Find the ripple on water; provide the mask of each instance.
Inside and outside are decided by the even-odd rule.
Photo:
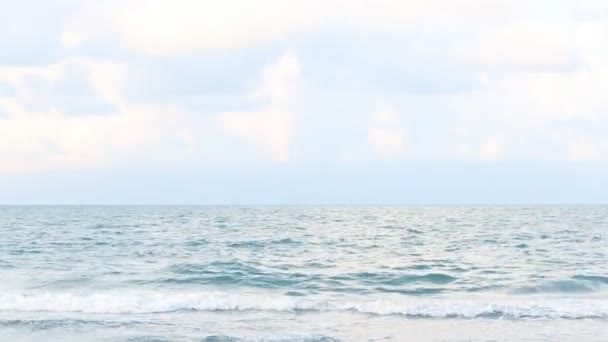
[[[239,338],[227,335],[210,335],[203,338],[202,338],[201,342],[229,342],[240,341],[240,339]]]
[[[338,276],[334,276],[333,279],[346,280],[356,280],[362,283],[392,285],[401,285],[409,283],[415,283],[424,282],[438,284],[446,284],[455,281],[457,278],[441,273],[415,274],[403,274],[391,272],[382,273],[370,272],[359,272]]]

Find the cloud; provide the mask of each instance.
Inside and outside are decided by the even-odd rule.
[[[374,157],[380,159],[398,159],[403,156],[403,152],[405,151],[405,145],[403,135],[403,129],[400,124],[399,119],[397,115],[392,108],[382,108],[376,112],[373,123],[368,130],[368,142],[372,150]]]
[[[15,95],[16,94],[16,90],[12,85],[11,83],[3,81],[0,81],[0,98],[11,97]]]
[[[55,62],[61,58],[61,46],[59,40],[65,22],[68,18],[77,14],[79,3],[72,0],[59,0],[51,2],[43,2],[32,0],[24,0],[20,1],[2,1],[0,15],[0,45],[2,52],[0,56],[0,65],[23,66],[43,65]]]
[[[511,70],[518,71],[533,70],[537,71],[550,70],[571,70],[577,67],[580,62],[576,53],[574,42],[575,38],[575,23],[557,24],[540,23],[534,22],[516,22],[480,31],[475,39],[466,46],[459,48],[455,57],[461,61],[477,68],[482,68],[488,71],[500,71]]]
[[[382,0],[372,3],[364,0],[227,2],[181,0],[175,1],[71,2],[70,10],[60,6],[61,16],[36,14],[39,21],[30,27],[3,13],[0,43],[12,52],[0,58],[0,170],[16,172],[62,168],[107,167],[121,163],[187,163],[292,162],[402,160],[606,160],[608,140],[601,128],[608,124],[608,101],[604,93],[608,86],[608,25],[599,11],[606,6],[598,2],[569,7],[564,3],[509,1]],[[34,2],[19,9],[22,18]],[[37,45],[50,48],[38,56]],[[377,109],[377,103],[390,103],[390,107]],[[553,11],[538,11],[550,5]]]
[[[85,38],[81,33],[72,31],[65,31],[61,34],[60,38],[60,42],[63,47],[69,49],[73,48],[81,44],[85,39]]]
[[[365,30],[393,31],[397,29],[419,30],[422,26],[429,25],[434,30],[444,30],[450,26],[470,26],[503,21],[506,14],[512,13],[522,7],[505,0],[490,0],[482,2],[463,0],[444,1],[440,0],[382,0],[371,3],[364,0],[297,1],[263,0],[255,2],[240,0],[226,2],[190,0],[163,1],[159,0],[129,0],[121,2],[112,1],[107,5],[91,4],[82,13],[81,18],[73,20],[62,37],[63,46],[72,47],[96,36],[110,34],[116,37],[132,50],[149,55],[166,56],[196,52],[250,47],[256,44],[285,39],[295,34],[317,30],[338,25]]]
[[[268,101],[268,105],[262,109],[242,112],[228,112],[221,114],[220,121],[226,131],[247,143],[252,144],[255,149],[272,160],[279,162],[287,161],[290,156],[290,146],[294,133],[294,120],[291,106],[294,93],[300,78],[300,64],[295,56],[288,54],[283,54],[275,64],[266,67],[263,71],[261,84],[250,96],[255,99],[263,99]]]
[[[287,161],[290,157],[290,147],[295,129],[292,103],[300,77],[300,64],[295,56],[285,53],[273,64],[263,68],[259,85],[250,92],[241,95],[241,101],[262,102],[263,106],[248,111],[217,112],[202,116],[195,112],[187,111],[177,106],[129,102],[124,95],[128,77],[128,68],[123,64],[94,59],[76,58],[43,67],[0,67],[0,79],[16,89],[16,97],[0,97],[0,104],[8,112],[0,117],[0,172],[35,172],[53,169],[104,168],[123,163],[170,163],[186,161],[195,164],[199,161],[221,163],[239,159],[244,161],[243,154],[249,147],[231,149],[231,141],[236,140],[251,146],[261,157],[276,161]],[[57,99],[81,96],[82,89],[86,89],[84,103],[91,105],[98,99],[110,104],[112,111],[101,115],[88,111],[78,112],[76,107],[65,107]],[[32,79],[47,86],[43,92],[40,87],[32,85]],[[75,85],[70,82],[74,77],[78,80]],[[48,96],[43,93],[52,90]]]
[[[0,118],[0,172],[20,172],[37,171],[58,168],[101,167],[135,154],[146,155],[140,149],[161,133],[164,124],[173,120],[170,112],[166,111],[159,116],[159,109],[154,109],[128,105],[123,102],[120,90],[125,69],[120,64],[88,59],[74,59],[43,67],[10,67],[0,68],[0,78],[12,84],[17,90],[17,96],[9,99],[3,99],[4,106],[10,115]],[[99,98],[112,105],[113,112],[106,115],[75,115],[69,111],[74,109],[56,105],[54,96],[40,96],[40,89],[31,86],[31,79],[50,85],[70,77],[72,70],[80,70],[85,77],[79,79],[78,87],[83,85],[93,94],[91,98]],[[68,96],[77,89],[59,87],[57,97]],[[84,103],[89,104],[90,98],[86,98]]]
[[[121,90],[121,80],[117,79],[124,73],[121,65],[117,63],[85,58],[70,58],[63,61],[43,66],[19,67],[6,67],[0,66],[0,82],[9,86],[13,96],[4,99],[13,107],[17,106],[16,111],[27,111],[40,113],[51,112],[59,112],[68,114],[81,115],[107,113],[114,111],[113,106],[120,105],[117,95]]]
[[[480,156],[482,160],[500,160],[502,156],[502,142],[498,139],[494,138],[490,138],[482,143],[480,150]]]
[[[230,1],[226,2],[187,0],[166,1],[154,0],[150,1],[130,1],[114,10],[115,29],[121,40],[129,47],[148,54],[167,55],[197,50],[225,49],[251,45],[271,39],[281,38],[296,30],[314,25],[325,14],[318,11],[319,1],[302,1],[288,2],[276,0],[248,1]]]
[[[579,1],[573,0],[569,2],[570,8],[573,12],[574,16],[579,20],[605,20],[608,16],[608,3],[603,0],[591,0]]]

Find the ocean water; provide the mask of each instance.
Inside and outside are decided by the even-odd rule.
[[[608,341],[608,206],[318,207],[119,207],[71,206],[11,207],[0,207],[0,341],[522,341]]]

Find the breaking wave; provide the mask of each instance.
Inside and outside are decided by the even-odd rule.
[[[523,319],[527,318],[552,319],[608,319],[608,299],[576,298],[569,299],[515,300],[511,298],[501,298],[501,300],[475,300],[469,301],[452,299],[396,300],[381,299],[372,301],[364,299],[354,298],[346,300],[271,295],[265,294],[237,294],[222,292],[183,292],[124,291],[83,294],[66,292],[10,293],[0,293],[0,311],[37,312],[74,312],[104,314],[149,314],[182,311],[268,311],[287,312],[310,311],[314,312],[345,311],[376,315],[399,315],[409,318],[454,318]]]

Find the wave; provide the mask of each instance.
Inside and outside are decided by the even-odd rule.
[[[263,341],[274,342],[282,341],[305,342],[335,342],[339,340],[326,336],[319,336],[313,335],[311,336],[288,336],[273,338],[268,339],[268,338],[263,339]],[[203,337],[202,342],[229,342],[244,341],[239,338],[234,336],[220,335],[212,335]]]
[[[268,246],[277,245],[299,245],[304,244],[300,241],[294,240],[290,238],[282,238],[284,239],[272,240],[274,239],[266,240],[247,240],[239,241],[228,244],[228,247],[235,248],[263,248]]]
[[[233,261],[227,262],[216,262],[207,263],[186,263],[176,264],[169,267],[167,276],[147,281],[149,283],[174,284],[200,284],[248,286],[262,288],[280,288],[285,287],[301,289],[338,288],[350,287],[354,290],[358,290],[358,286],[384,286],[395,287],[418,284],[444,285],[459,280],[456,277],[442,273],[429,273],[424,274],[396,272],[367,272],[345,273],[328,276],[321,273],[304,273],[289,271],[291,265],[282,265],[281,270],[261,267],[257,265]],[[391,290],[406,290],[406,292],[418,292],[419,289],[410,288],[406,289],[400,288],[391,288]]]
[[[383,273],[362,272],[331,277],[332,279],[345,280],[355,280],[367,284],[379,284],[395,286],[402,285],[409,283],[422,283],[445,284],[455,281],[457,278],[441,273],[415,274]]]
[[[604,276],[591,276],[581,275],[577,275],[572,278],[574,279],[582,280],[586,281],[590,281],[608,285],[608,277]]]
[[[425,288],[413,288],[425,284],[432,286],[445,285],[459,279],[448,274],[438,273],[417,274],[398,272],[364,272],[348,273],[326,276],[320,273],[304,273],[288,271],[290,265],[285,265],[282,270],[263,268],[259,266],[240,262],[213,262],[208,264],[189,263],[175,264],[168,268],[169,273],[167,277],[144,281],[144,283],[177,284],[234,285],[262,288],[283,288],[311,290],[330,289],[337,292],[347,288],[352,292],[370,291],[374,289],[381,292],[398,292],[414,294],[437,293],[445,289],[432,288],[429,293]],[[407,285],[411,288],[401,288]]]
[[[590,293],[608,289],[608,277],[598,276],[592,276],[578,275],[569,279],[559,280],[551,280],[539,284],[522,286],[510,292],[514,294],[539,294],[562,293]]]
[[[0,319],[0,328],[27,328],[35,330],[40,330],[69,327],[75,328],[82,327],[90,327],[92,326],[102,328],[123,328],[138,324],[143,324],[143,322],[134,321],[126,322],[102,320],[80,319],[50,319],[38,318],[36,319]]]
[[[239,294],[223,292],[186,292],[123,291],[86,294],[66,292],[9,293],[0,293],[0,311],[23,312],[73,312],[101,314],[144,314],[165,313],[181,311],[261,311],[294,312],[306,311],[315,312],[345,311],[376,315],[398,315],[410,318],[460,318],[517,319],[534,318],[557,319],[608,319],[608,299],[577,298],[567,299],[547,299],[531,301],[524,301],[509,297],[497,301],[480,299],[466,301],[451,298],[418,300],[392,299],[371,300],[361,297],[342,299],[337,298],[329,299],[304,297],[282,296],[274,294]]]
[[[351,304],[342,308],[358,312],[379,315],[399,315],[411,318],[459,318],[472,319],[476,318],[495,319],[608,319],[608,301],[587,300],[565,301],[555,300],[551,301],[525,302],[513,303],[509,301],[498,302],[437,301],[424,303],[400,304],[393,304],[385,302],[359,303]]]
[[[321,281],[321,276],[317,274],[308,275],[303,273],[272,270],[265,269],[252,265],[239,262],[213,262],[206,264],[194,264],[190,263],[173,265],[168,269],[171,275],[167,277],[155,279],[149,282],[153,283],[172,284],[199,284],[252,286],[250,287],[267,288],[298,287],[303,284],[307,286]]]

